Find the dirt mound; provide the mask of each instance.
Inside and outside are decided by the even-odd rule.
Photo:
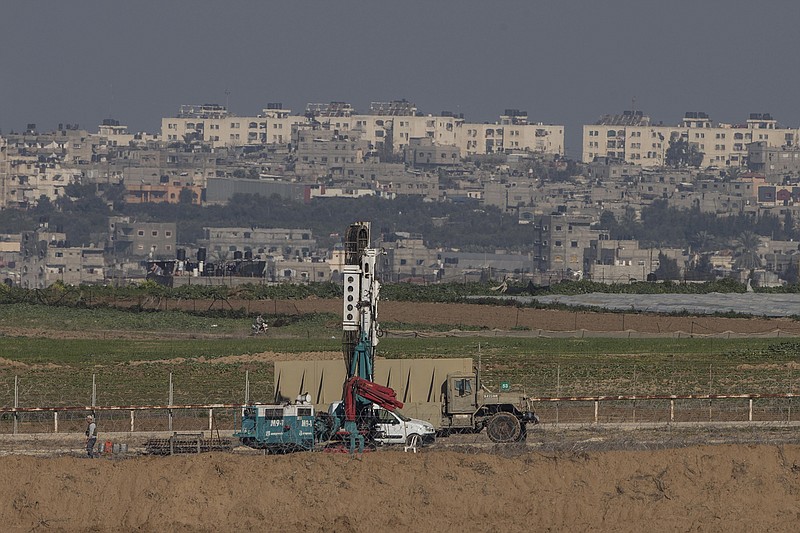
[[[0,486],[0,518],[6,530],[99,531],[225,531],[259,529],[278,531],[434,531],[446,524],[453,531],[606,530],[622,531],[663,530],[796,531],[800,513],[800,446],[706,446],[658,451],[629,452],[617,451],[583,454],[527,452],[513,457],[431,450],[416,454],[385,450],[354,458],[343,454],[305,453],[283,456],[220,454],[160,458],[144,457],[115,461],[102,459],[2,457],[0,463],[7,482]]]

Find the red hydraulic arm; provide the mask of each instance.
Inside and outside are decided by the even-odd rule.
[[[356,395],[360,396],[366,400],[370,401],[389,411],[394,411],[395,409],[403,407],[403,403],[396,399],[396,394],[394,390],[388,387],[385,387],[357,376],[353,376],[345,382],[343,394],[345,407],[345,420],[351,422],[356,421]]]

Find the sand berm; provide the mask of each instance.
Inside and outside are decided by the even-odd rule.
[[[301,453],[283,456],[242,455],[226,453],[165,457],[137,457],[121,460],[11,455],[0,458],[5,483],[0,484],[0,519],[4,531],[329,531],[350,532],[391,531],[797,531],[800,520],[800,445],[715,445],[648,451],[603,451],[588,453],[523,451],[516,455],[429,449],[417,454],[383,450],[354,457],[345,454]]]

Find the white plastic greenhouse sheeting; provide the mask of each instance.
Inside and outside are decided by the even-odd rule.
[[[587,306],[618,310],[631,310],[660,313],[687,312],[701,314],[710,314],[720,312],[734,312],[759,316],[782,317],[800,314],[800,294],[726,293],[714,293],[697,295],[679,294],[619,294],[592,293],[583,295],[523,296],[501,296],[497,298],[512,299],[525,303],[536,301],[542,303],[557,303],[573,306]]]

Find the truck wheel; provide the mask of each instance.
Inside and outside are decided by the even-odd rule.
[[[517,441],[520,437],[521,433],[521,425],[519,420],[512,413],[504,412],[498,412],[489,419],[487,423],[487,432],[491,441],[498,443],[505,443]]]

